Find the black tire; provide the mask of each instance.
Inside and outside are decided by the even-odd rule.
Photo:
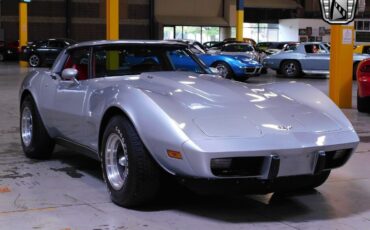
[[[0,62],[1,62],[5,61],[5,57],[3,53],[0,52]]]
[[[357,71],[359,64],[359,62],[355,63],[354,62],[353,69],[353,80],[357,80]]]
[[[30,67],[40,67],[42,62],[40,56],[36,54],[31,54],[28,59],[28,63]]]
[[[282,179],[275,189],[274,190],[279,193],[285,193],[294,192],[307,191],[312,190],[322,185],[328,178],[331,172],[330,170],[321,173],[317,175],[309,176],[304,176],[290,177]]]
[[[302,74],[301,66],[299,62],[294,60],[288,60],[286,61],[285,61],[281,64],[280,71],[285,77],[294,78],[301,76]]]
[[[363,98],[359,96],[359,92],[357,92],[357,108],[358,112],[365,113],[369,113],[370,111],[370,97],[364,98]]]
[[[50,138],[44,125],[42,121],[36,106],[32,97],[30,96],[26,96],[21,105],[20,126],[20,132],[23,151],[28,158],[39,159],[47,159],[51,157],[55,144],[54,140]],[[27,129],[26,126],[27,121],[30,121],[31,125],[31,129]],[[26,120],[26,113],[31,114],[31,120]],[[31,131],[27,132],[32,136],[27,135],[26,129]]]
[[[158,194],[160,187],[160,169],[151,157],[141,140],[136,130],[130,121],[122,116],[114,116],[109,122],[103,134],[101,153],[103,176],[111,196],[112,201],[118,205],[129,208],[145,204],[153,200]],[[117,148],[116,157],[111,157],[111,159],[115,159],[117,168],[118,177],[114,177],[115,174],[109,173],[107,169],[108,162],[115,163],[108,158],[110,154],[108,149],[106,149],[110,142],[111,138],[118,138],[121,144],[121,149]],[[121,186],[114,185],[114,179],[117,178],[122,180]],[[120,163],[121,156],[125,157],[125,166]],[[112,175],[110,180],[108,174]],[[108,168],[112,168],[110,165]]]
[[[222,78],[230,79],[234,79],[234,73],[230,66],[225,62],[217,62],[212,65],[212,67],[213,67],[220,71],[220,76],[224,77]],[[225,74],[222,73],[224,72]]]

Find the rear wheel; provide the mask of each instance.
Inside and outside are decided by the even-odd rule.
[[[280,72],[286,77],[296,78],[302,74],[301,67],[299,63],[299,62],[292,60],[287,60],[289,61],[284,61],[281,66]]]
[[[111,119],[106,128],[103,136],[102,145],[102,161],[103,175],[111,196],[112,201],[118,205],[128,207],[138,206],[150,201],[156,197],[158,193],[160,185],[160,170],[146,149],[134,127],[129,120],[122,116],[116,116]]]
[[[359,112],[366,113],[370,112],[370,97],[365,98],[361,97],[360,96],[358,91],[357,93],[357,109]]]
[[[3,53],[0,53],[0,62],[2,62],[6,59],[5,58]]]
[[[28,62],[31,67],[39,67],[41,64],[41,60],[39,56],[35,54],[33,54],[29,57]]]
[[[41,159],[46,159],[51,157],[55,144],[48,134],[44,126],[36,107],[34,102],[31,96],[27,96],[23,101],[21,105],[21,109],[20,126],[21,139],[23,150],[26,156],[30,158]]]

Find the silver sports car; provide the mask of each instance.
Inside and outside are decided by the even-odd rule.
[[[163,184],[163,175],[172,175],[186,186],[198,190],[228,191],[234,189],[239,192],[271,192],[313,188],[322,184],[328,177],[331,170],[345,164],[358,144],[359,139],[351,124],[336,105],[322,93],[309,85],[296,83],[253,85],[227,80],[212,74],[183,43],[156,41],[98,41],[82,43],[69,47],[60,54],[50,71],[35,70],[26,76],[20,90],[20,121],[22,146],[27,157],[41,159],[50,157],[55,144],[63,145],[77,150],[101,161],[105,180],[113,201],[119,205],[129,207],[143,204],[154,198]]]
[[[294,46],[290,46],[288,50],[284,51],[271,55],[267,57],[263,60],[263,64],[266,68],[270,68],[287,77],[297,77],[303,74],[329,74],[330,52],[330,45],[326,43],[314,42],[307,43],[302,43]],[[355,54],[353,58],[354,72],[354,77],[358,64],[363,60],[369,58],[369,55],[365,54]]]

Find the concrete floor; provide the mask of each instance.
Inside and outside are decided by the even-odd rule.
[[[99,163],[95,161],[61,148],[57,148],[53,159],[46,161],[36,161],[25,158],[21,149],[18,124],[18,88],[28,69],[19,69],[16,64],[8,64],[0,63],[0,224],[0,229],[105,229],[213,229],[326,229],[370,229],[370,152],[370,115],[360,114],[354,109],[344,111],[353,123],[361,138],[361,143],[355,154],[346,166],[333,172],[328,182],[313,192],[282,197],[277,195],[234,197],[201,197],[189,194],[175,199],[163,200],[143,210],[130,210],[118,207],[111,202],[101,175]],[[324,76],[298,80],[312,84],[327,93],[328,81]],[[251,84],[275,81],[290,81],[294,79],[278,79],[272,74],[251,80]]]

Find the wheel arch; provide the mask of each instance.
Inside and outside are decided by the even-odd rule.
[[[34,102],[35,100],[30,90],[26,89],[21,93],[20,99],[20,103],[19,106],[21,107],[22,104],[26,97],[29,96],[31,97]],[[36,105],[35,105],[36,107],[38,106]]]
[[[134,126],[135,127],[134,123],[132,121],[124,110],[116,106],[112,106],[106,110],[101,120],[99,128],[98,145],[98,147],[99,155],[101,151],[101,144],[104,132],[105,129],[111,119],[115,116],[119,115],[123,116],[131,122]],[[99,156],[100,158],[100,154]]]
[[[288,59],[282,59],[280,62],[279,66],[279,70],[281,70],[283,63],[289,61],[294,61],[298,63],[301,69],[302,69],[302,65],[300,61],[296,59],[290,59],[286,58]]]

